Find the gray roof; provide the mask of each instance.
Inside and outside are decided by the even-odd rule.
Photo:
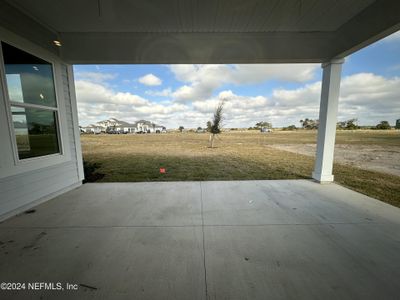
[[[110,118],[105,120],[100,121],[95,124],[90,124],[89,126],[83,127],[85,128],[96,127],[100,127],[102,126],[98,124],[101,123],[114,122],[118,124],[117,127],[137,127],[139,122],[140,123],[141,123],[148,126],[160,127],[164,127],[166,126],[156,124],[150,121],[144,120],[143,119],[135,122],[134,123],[130,123],[125,121],[119,120],[115,118]]]
[[[91,124],[87,126],[80,126],[83,128],[91,128],[104,127],[99,125],[93,124]]]
[[[116,126],[134,126],[136,125],[120,120],[119,120],[115,118],[111,118],[109,119],[108,119],[97,122],[98,125],[100,123],[113,122],[120,124]]]

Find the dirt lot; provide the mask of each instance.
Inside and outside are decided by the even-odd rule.
[[[164,181],[199,180],[241,180],[264,179],[299,179],[310,178],[314,166],[313,145],[316,141],[316,131],[300,131],[290,132],[276,132],[265,134],[255,131],[238,132],[234,131],[222,133],[215,143],[216,148],[207,148],[209,134],[179,133],[132,135],[81,135],[84,160],[90,164],[97,164],[95,172],[103,175],[92,177],[103,182]],[[400,131],[338,131],[336,142],[338,151],[334,166],[335,182],[376,198],[400,207],[400,177],[391,171],[399,171]],[[160,168],[164,168],[167,172],[161,173]]]
[[[337,162],[363,169],[371,170],[395,175],[400,176],[400,147],[392,146],[368,145],[359,145],[339,144],[335,146],[335,151],[334,160]],[[277,144],[272,146],[277,149],[314,157],[316,150],[316,144]]]

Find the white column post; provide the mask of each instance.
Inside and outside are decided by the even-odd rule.
[[[322,64],[323,72],[320,106],[316,157],[314,171],[311,177],[320,182],[332,182],[334,178],[332,173],[335,141],[337,117],[339,93],[340,89],[341,70],[344,59],[338,59]]]
[[[76,96],[74,77],[74,74],[72,65],[67,65],[67,72],[69,88],[69,93],[70,97],[72,114],[72,118],[74,129],[75,147],[77,164],[78,172],[78,177],[80,181],[85,180],[84,175],[83,160],[81,147],[80,136],[80,132],[78,116]]]

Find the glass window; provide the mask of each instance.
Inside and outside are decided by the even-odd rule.
[[[23,159],[53,154],[60,153],[58,133],[57,105],[53,75],[53,68],[52,64],[3,42],[2,47],[4,65],[8,94],[9,101],[11,108],[12,118],[19,159]]]
[[[31,108],[12,107],[12,115],[17,146],[18,146],[18,154],[20,159],[47,155],[60,152],[59,151],[56,122],[56,113],[53,111]]]
[[[5,67],[6,79],[8,88],[9,98],[11,102],[26,103],[48,106],[52,107],[56,107],[56,100],[53,76],[52,64],[45,61],[23,51],[5,43],[2,43],[2,47]]]

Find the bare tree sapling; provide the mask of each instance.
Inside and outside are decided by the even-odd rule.
[[[222,124],[223,118],[223,111],[224,101],[221,101],[218,105],[214,113],[212,123],[211,121],[210,134],[209,143],[209,147],[212,148],[214,147],[214,143],[215,137],[216,135],[221,133]]]

